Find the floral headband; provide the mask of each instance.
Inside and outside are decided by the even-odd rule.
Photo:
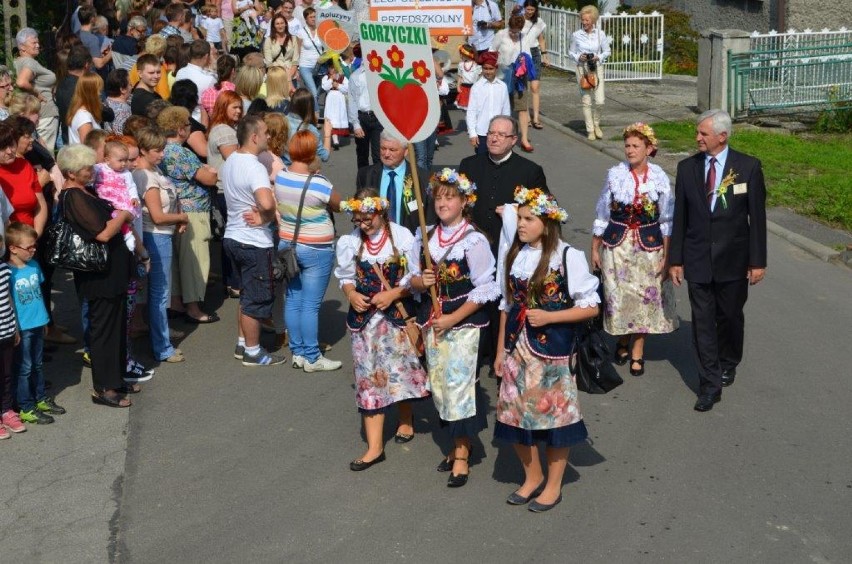
[[[642,122],[636,122],[626,127],[623,131],[623,136],[627,137],[631,134],[637,133],[646,138],[655,149],[659,145],[654,130],[649,125]]]
[[[559,206],[554,196],[546,193],[539,188],[527,188],[520,185],[515,188],[514,195],[514,201],[521,205],[530,207],[532,214],[538,217],[545,217],[563,223],[567,222],[568,216],[567,211]]]
[[[350,214],[359,213],[378,213],[389,208],[389,202],[387,199],[378,197],[367,197],[359,200],[354,198],[340,202],[340,210]]]
[[[454,169],[448,168],[443,168],[440,172],[433,174],[430,180],[430,184],[427,188],[427,194],[431,196],[436,186],[442,184],[454,186],[460,194],[466,197],[466,206],[473,207],[477,199],[476,192],[477,188],[476,184],[470,181],[466,175],[459,173]]]

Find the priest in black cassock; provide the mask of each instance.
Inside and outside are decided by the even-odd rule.
[[[497,256],[502,219],[496,212],[496,207],[514,202],[514,191],[516,186],[523,185],[528,188],[539,188],[548,193],[545,175],[541,166],[515,153],[513,148],[518,138],[518,122],[508,115],[498,115],[491,119],[487,134],[487,154],[477,154],[461,160],[459,172],[465,174],[477,187],[477,201],[471,211],[474,223],[488,236],[494,256]],[[480,366],[493,364],[499,325],[499,313],[496,302],[492,302],[486,306],[490,320],[488,330],[481,332],[480,345]]]

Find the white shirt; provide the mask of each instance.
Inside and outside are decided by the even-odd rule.
[[[0,236],[2,236],[2,240],[0,240],[0,252],[5,252],[5,227],[14,211],[13,207],[1,189],[0,191]]]
[[[457,71],[460,84],[467,84],[472,85],[478,80],[481,74],[481,66],[474,61],[462,61],[458,64]]]
[[[230,155],[220,170],[219,175],[224,187],[224,192],[228,213],[227,222],[224,237],[246,244],[261,248],[271,248],[273,244],[273,236],[268,224],[255,227],[247,225],[243,217],[243,213],[257,206],[255,198],[255,192],[262,189],[272,190],[268,172],[255,155],[242,153],[237,150]]]
[[[224,27],[224,24],[221,18],[212,18],[204,16],[199,27],[200,27],[206,31],[206,40],[211,43],[217,43],[221,42],[221,33]]]
[[[507,67],[512,65],[517,59],[521,52],[530,53],[528,48],[524,47],[525,43],[522,34],[517,40],[513,40],[509,33],[509,29],[504,29],[497,32],[489,50],[498,53],[498,67]]]
[[[180,80],[189,79],[197,85],[198,91],[198,104],[192,113],[192,117],[198,121],[201,119],[201,109],[200,102],[201,94],[209,88],[215,85],[216,81],[216,77],[206,70],[195,64],[189,63],[175,73],[175,80]]]
[[[81,108],[76,112],[68,129],[69,141],[71,144],[84,142],[79,135],[79,128],[85,124],[90,123],[93,129],[101,129],[100,125],[95,120],[92,114],[88,110]]]
[[[714,189],[714,193],[711,200],[710,207],[711,213],[715,208],[718,195],[716,191],[719,187],[722,181],[728,154],[728,146],[726,145],[724,150],[715,156],[716,161],[715,165],[716,173]],[[705,153],[704,181],[705,185],[709,170],[711,155]]]
[[[299,67],[311,68],[315,66],[323,50],[321,41],[315,29],[313,33],[306,27],[301,30],[299,35],[300,43],[300,48]]]
[[[613,201],[628,204],[634,201],[636,186],[636,182],[627,163],[622,162],[609,169],[606,180],[596,205],[596,218],[593,224],[593,235],[601,237],[609,223],[611,215],[611,205]],[[657,203],[659,214],[658,222],[663,236],[668,237],[671,233],[674,209],[674,196],[672,192],[668,176],[660,166],[653,163],[648,163],[647,181],[645,175],[639,176],[639,194],[645,194],[652,201]]]
[[[539,17],[538,22],[534,24],[529,20],[526,20],[522,31],[522,37],[525,52],[529,52],[531,48],[539,48],[539,38],[544,32],[546,28],[546,25],[543,19]]]
[[[602,64],[610,55],[609,40],[601,29],[594,28],[591,33],[587,33],[582,28],[572,33],[569,51],[569,56],[576,64],[580,65],[579,56],[585,53],[592,53],[598,56]]]
[[[472,87],[466,115],[469,137],[486,136],[490,121],[495,115],[511,115],[510,103],[507,86],[502,80],[496,79],[491,83],[483,77],[478,80]]]
[[[399,255],[405,257],[407,266],[405,275],[397,282],[397,287],[410,288],[410,280],[415,271],[419,274],[420,247],[415,244],[415,238],[408,229],[392,222],[388,224],[393,241],[393,246],[389,238],[381,248],[374,254],[370,252],[365,244],[362,249],[360,229],[356,228],[349,234],[341,236],[336,245],[337,266],[334,271],[334,275],[339,281],[340,286],[356,283],[356,263],[359,247],[362,251],[361,259],[373,264],[383,264],[392,257],[394,245]],[[370,237],[371,243],[376,243],[381,237],[384,232],[380,231]]]
[[[370,100],[366,82],[365,66],[362,62],[362,66],[357,69],[349,78],[349,93],[347,99],[348,118],[350,123],[354,129],[362,129],[358,115],[358,111],[371,111]]]
[[[491,0],[486,0],[480,5],[474,4],[472,12],[473,34],[469,39],[468,43],[478,51],[488,50],[496,32],[491,28],[483,30],[478,29],[476,22],[480,21],[491,22],[495,22],[502,21],[502,15],[497,4]]]

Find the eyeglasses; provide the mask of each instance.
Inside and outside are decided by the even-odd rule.
[[[351,221],[352,223],[358,226],[371,224],[375,216],[369,216],[371,217],[363,218],[365,217],[359,218],[355,218],[353,217]]]
[[[12,85],[10,81],[9,83],[4,84],[0,84],[0,88],[5,89],[12,89]]]
[[[23,247],[15,245],[10,245],[27,252],[32,253],[36,251],[37,247],[36,245],[32,245],[27,247]]]
[[[515,134],[498,132],[494,131],[488,131],[486,136],[497,137],[503,139],[509,138],[511,137],[515,137]]]

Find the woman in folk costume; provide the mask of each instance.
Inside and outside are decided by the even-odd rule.
[[[358,191],[353,199],[341,203],[341,210],[351,214],[355,230],[339,239],[336,251],[338,264],[334,272],[350,304],[346,321],[351,333],[357,406],[362,415],[368,447],[363,455],[349,464],[352,471],[361,471],[385,460],[382,440],[385,415],[392,405],[399,402],[400,428],[412,430],[412,405],[404,400],[428,397],[426,373],[420,363],[417,351],[405,331],[406,319],[415,313],[414,303],[410,296],[411,267],[418,264],[418,248],[410,230],[388,221],[388,201],[379,197],[378,190],[365,188]],[[408,442],[414,435],[397,433],[398,442]]]
[[[429,189],[440,222],[428,230],[426,239],[433,266],[412,278],[411,288],[423,292],[434,286],[441,309],[436,313],[427,295],[423,296],[417,322],[425,329],[426,358],[429,374],[429,384],[442,425],[448,427],[454,442],[454,449],[438,466],[439,471],[450,472],[447,487],[461,487],[467,483],[472,439],[485,426],[483,414],[477,413],[476,400],[477,357],[480,329],[488,325],[488,316],[482,305],[499,298],[499,287],[495,280],[495,262],[487,238],[471,223],[469,211],[476,201],[475,186],[468,178],[452,169],[446,168],[432,176]],[[416,239],[420,244],[423,236],[418,229]]]
[[[579,409],[576,383],[568,368],[577,324],[597,315],[600,300],[597,292],[598,280],[590,274],[584,253],[569,246],[560,239],[560,223],[567,221],[567,212],[559,207],[555,198],[537,188],[529,189],[519,185],[514,192],[517,206],[507,205],[503,210],[504,233],[512,245],[501,245],[499,277],[503,291],[499,337],[494,370],[501,378],[494,438],[512,443],[525,471],[524,483],[506,499],[509,504],[522,505],[531,501],[529,511],[540,512],[549,510],[561,501],[562,480],[568,461],[569,447],[586,440],[588,434]],[[540,461],[538,442],[544,442],[547,462],[546,477]]]

